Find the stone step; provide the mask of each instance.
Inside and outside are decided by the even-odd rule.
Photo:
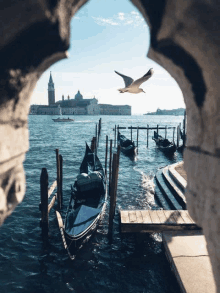
[[[165,199],[168,203],[172,210],[182,210],[183,208],[184,207],[180,205],[175,196],[173,191],[169,188],[165,182],[163,175],[163,170],[161,169],[159,169],[156,174],[155,177],[156,181],[158,185],[158,186],[163,194]]]
[[[169,187],[173,192],[177,200],[181,205],[185,210],[186,208],[186,199],[182,191],[173,179],[174,178],[170,176],[169,170],[169,166],[164,168],[163,169],[163,175],[165,180]]]

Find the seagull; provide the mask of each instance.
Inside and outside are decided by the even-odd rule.
[[[125,88],[118,89],[120,93],[128,92],[131,93],[136,94],[142,92],[144,92],[143,89],[139,88],[139,87],[142,83],[146,81],[152,76],[154,72],[152,68],[144,75],[144,76],[134,81],[132,78],[119,73],[120,72],[114,71],[124,79],[125,84]]]

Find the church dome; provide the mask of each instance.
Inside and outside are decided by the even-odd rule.
[[[83,99],[83,97],[79,90],[78,91],[76,95],[75,94],[75,99],[78,100],[78,101]]]

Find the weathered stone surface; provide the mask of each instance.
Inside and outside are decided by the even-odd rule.
[[[219,166],[220,152],[220,101],[219,97],[220,87],[219,79],[220,75],[220,40],[219,36],[220,26],[220,2],[215,0],[132,0],[148,22],[151,33],[151,43],[148,56],[166,69],[177,81],[183,93],[187,111],[187,145],[188,149],[185,153],[185,168],[187,172],[188,188],[186,195],[191,216],[202,226],[206,237],[216,280],[217,287],[220,293],[220,220]],[[0,48],[0,148],[2,152],[0,156],[0,203],[1,223],[23,197],[25,180],[23,173],[22,162],[28,147],[27,116],[29,108],[30,96],[37,81],[43,72],[56,61],[66,57],[66,51],[69,46],[69,24],[72,16],[87,0],[35,0],[9,1],[5,0],[0,3],[0,17],[1,23]]]
[[[69,46],[70,24],[71,18],[74,14],[87,0],[59,0],[55,1],[43,0],[23,0],[21,1],[1,1],[0,6],[0,20],[1,24],[0,45],[0,224],[4,221],[5,217],[9,215],[17,204],[23,199],[25,188],[25,179],[22,164],[24,160],[24,156],[28,149],[28,140],[27,117],[29,110],[30,97],[38,79],[47,68],[57,61],[66,57],[66,52]]]
[[[148,1],[140,0],[132,0],[146,19],[150,27],[151,35],[151,43],[148,56],[161,65],[173,76],[178,83],[183,93],[187,112],[187,149],[184,156],[184,165],[187,172],[188,183],[186,196],[188,208],[193,219],[203,228],[207,241],[215,276],[218,291],[220,292],[220,212],[220,111],[220,101],[219,97],[220,87],[219,79],[220,75],[220,40],[219,36],[220,26],[220,1],[196,0],[169,0],[165,1],[161,0]]]

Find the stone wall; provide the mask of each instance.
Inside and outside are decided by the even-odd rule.
[[[220,101],[219,97],[220,89],[220,84],[219,80],[220,74],[220,2],[213,0],[153,0],[131,0],[141,12],[149,24],[151,33],[151,45],[148,56],[162,66],[175,78],[183,92],[187,113],[187,148],[184,154],[184,165],[187,173],[188,183],[186,195],[187,200],[187,204],[190,214],[194,219],[203,229],[208,245],[208,249],[210,256],[218,290],[220,293],[220,170]]]
[[[148,56],[166,69],[175,78],[183,92],[187,111],[188,140],[184,157],[188,180],[188,186],[186,195],[190,214],[203,229],[208,243],[208,248],[210,255],[218,289],[220,293],[220,191],[220,101],[219,97],[220,87],[219,79],[220,73],[220,60],[219,56],[220,44],[219,32],[220,26],[220,1],[213,0],[132,0],[149,24],[151,32],[151,45]],[[0,2],[1,26],[2,32],[0,36],[1,43],[0,82],[0,182],[0,219],[2,224],[4,219],[22,199],[25,191],[25,180],[22,162],[28,147],[28,140],[27,117],[29,109],[30,96],[37,81],[43,72],[51,65],[61,59],[66,57],[66,51],[69,46],[69,23],[72,16],[87,0],[37,0],[9,1],[5,0]]]
[[[57,1],[45,0],[34,0],[10,1],[4,0],[0,4],[0,17],[1,21],[0,48],[0,225],[4,221],[5,217],[9,215],[15,207],[23,198],[25,191],[25,179],[23,167],[23,163],[28,147],[28,136],[27,119],[29,111],[30,97],[38,79],[44,71],[57,61],[66,57],[66,52],[69,47],[70,23],[71,18],[74,14],[87,0],[61,0]]]

